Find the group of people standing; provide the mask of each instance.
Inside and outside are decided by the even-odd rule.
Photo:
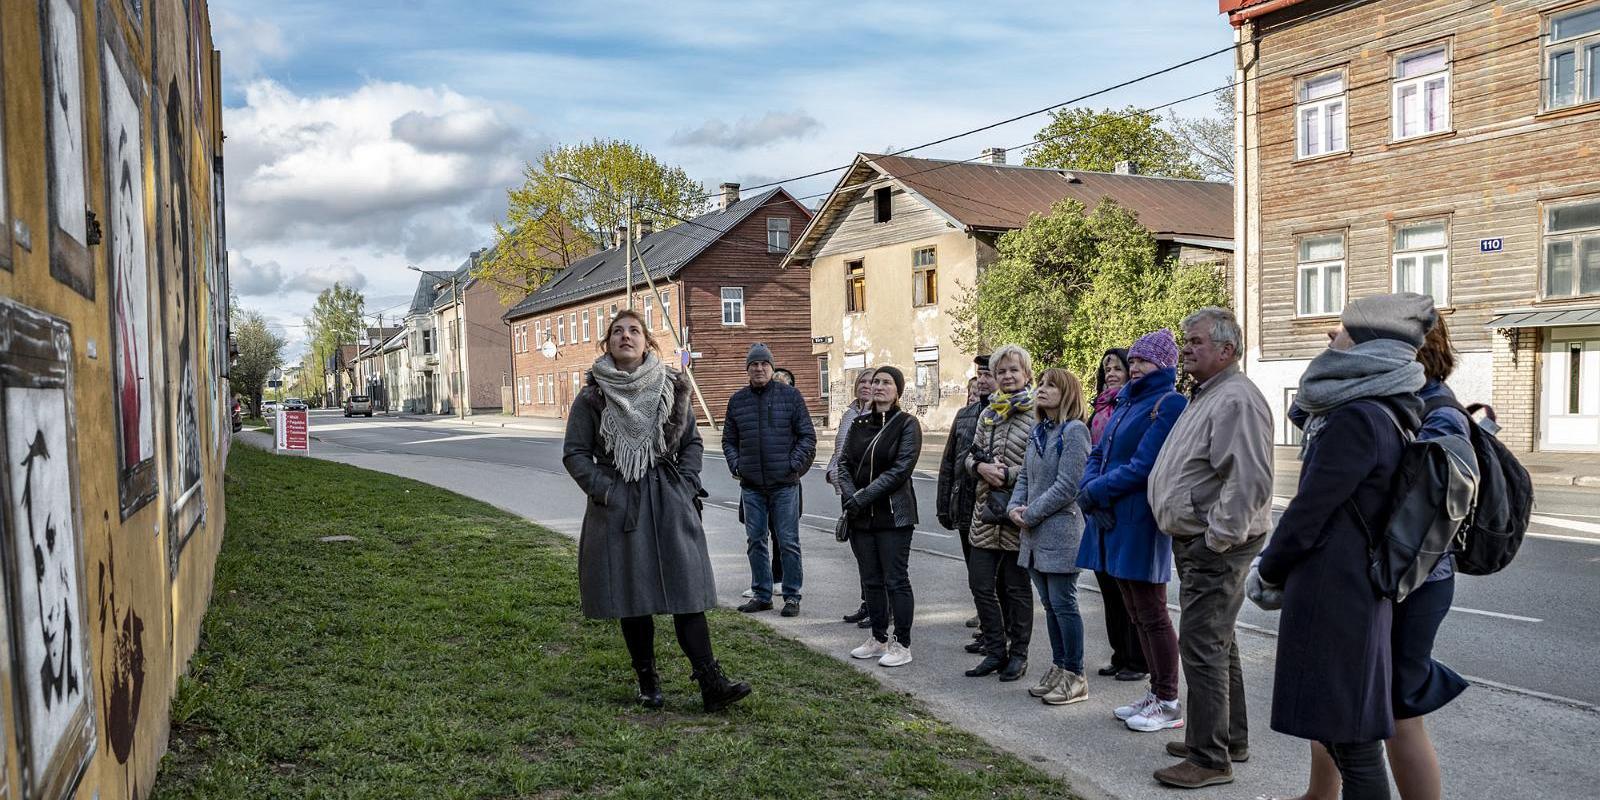
[[[1163,328],[1102,356],[1091,398],[1071,372],[1036,368],[1027,350],[1012,344],[976,359],[968,406],[958,412],[942,458],[935,505],[940,525],[960,533],[978,632],[968,650],[983,658],[964,674],[1016,682],[1026,674],[1036,594],[1050,641],[1051,665],[1027,692],[1048,705],[1070,705],[1088,699],[1083,622],[1077,598],[1079,572],[1091,571],[1103,597],[1111,658],[1098,675],[1148,687],[1113,714],[1132,731],[1185,730],[1165,748],[1178,762],[1153,772],[1163,785],[1194,788],[1233,781],[1232,764],[1249,759],[1247,708],[1235,623],[1245,597],[1282,612],[1271,720],[1273,729],[1313,742],[1310,798],[1387,798],[1383,750],[1407,799],[1439,797],[1439,767],[1420,719],[1460,694],[1466,682],[1431,657],[1432,644],[1454,590],[1447,556],[1424,587],[1396,606],[1376,593],[1367,578],[1368,536],[1391,512],[1390,485],[1407,437],[1464,431],[1471,422],[1451,405],[1425,414],[1424,398],[1442,395],[1454,358],[1444,327],[1426,296],[1402,294],[1353,301],[1303,380],[1291,417],[1306,430],[1299,491],[1272,532],[1273,424],[1267,401],[1239,368],[1242,333],[1231,311],[1209,306],[1183,320],[1181,338]],[[717,603],[700,518],[702,448],[682,379],[664,367],[638,314],[618,314],[569,422],[564,463],[590,499],[579,555],[583,610],[587,616],[620,619],[645,706],[662,703],[653,658],[653,614],[671,614],[708,709],[722,708],[749,694],[750,686],[727,679],[712,655],[704,611]],[[922,450],[922,425],[900,405],[906,378],[892,365],[859,374],[824,476],[840,498],[839,540],[848,542],[858,564],[860,608],[843,619],[871,629],[868,639],[849,654],[890,668],[910,664],[915,609],[908,559],[919,512],[911,479]],[[816,436],[800,393],[774,379],[770,352],[757,344],[746,360],[751,383],[730,401],[722,442],[729,469],[740,482],[752,581],[746,613],[773,608],[773,563],[781,565],[785,617],[799,614],[803,576],[799,542],[800,481],[815,457]],[[1179,582],[1179,625],[1175,629],[1166,604],[1174,568]],[[1188,689],[1187,704],[1179,697],[1180,669]]]

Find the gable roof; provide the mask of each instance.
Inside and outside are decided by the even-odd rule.
[[[778,187],[739,201],[726,209],[711,212],[651,234],[636,243],[637,251],[649,268],[652,281],[668,279],[688,265],[708,247],[716,242],[761,207],[787,202],[810,213],[782,188]],[[575,262],[504,313],[503,319],[513,319],[580,302],[591,297],[622,291],[626,282],[625,247],[613,247]],[[634,286],[644,284],[642,274],[635,273]]]
[[[1136,175],[869,154],[862,153],[795,243],[785,262],[809,258],[834,219],[845,212],[872,184],[888,179],[955,225],[967,231],[1002,231],[1022,228],[1033,213],[1046,214],[1059,200],[1074,199],[1091,209],[1107,196],[1135,213],[1157,239],[1190,238],[1232,240],[1233,185],[1226,183]]]
[[[419,278],[418,284],[408,311],[408,315],[425,314],[430,312],[438,294],[436,286],[440,283],[449,281],[452,273],[443,271],[423,271]]]

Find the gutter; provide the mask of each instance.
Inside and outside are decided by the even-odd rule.
[[[1303,2],[1303,0],[1268,0],[1262,3],[1229,13],[1229,21],[1235,27],[1239,27],[1244,23],[1262,16]]]

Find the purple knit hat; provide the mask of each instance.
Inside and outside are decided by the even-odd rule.
[[[1148,334],[1139,338],[1128,351],[1129,358],[1139,358],[1150,362],[1163,369],[1171,369],[1176,367],[1179,354],[1174,335],[1170,329],[1165,328]]]

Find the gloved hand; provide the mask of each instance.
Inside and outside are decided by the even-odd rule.
[[[1281,610],[1283,603],[1283,586],[1268,583],[1259,575],[1259,555],[1252,563],[1245,585],[1247,597],[1254,603],[1263,610],[1272,611]]]
[[[940,526],[947,530],[954,530],[955,526],[953,518],[948,514],[940,514],[937,518]]]
[[[849,516],[853,516],[858,513],[860,509],[860,505],[856,495],[852,494],[843,498],[842,503],[842,507],[845,514]]]

